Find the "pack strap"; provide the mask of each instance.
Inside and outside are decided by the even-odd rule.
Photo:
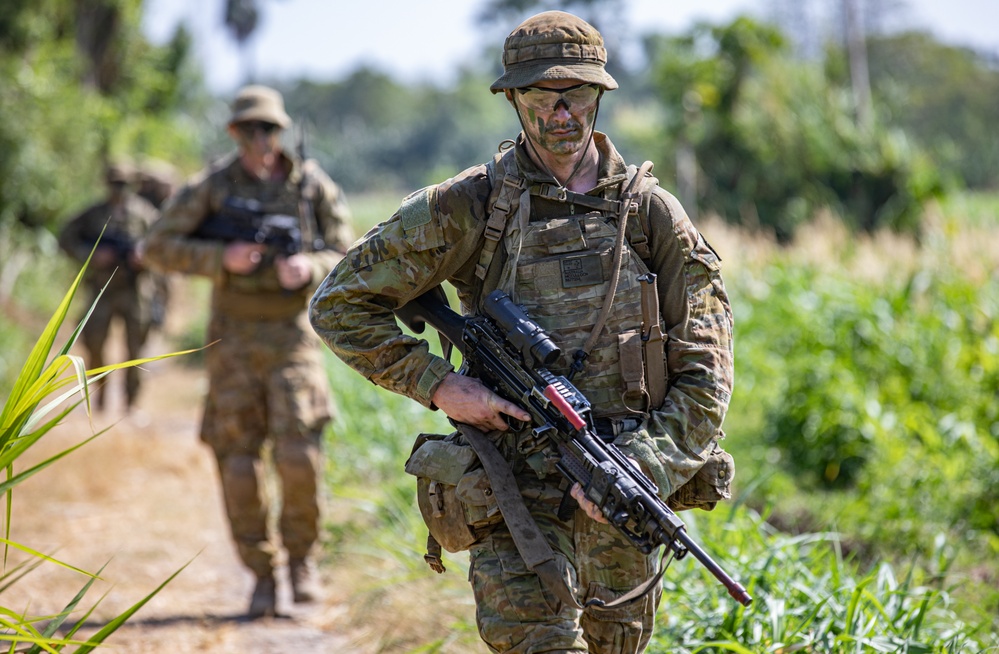
[[[484,280],[504,232],[509,217],[514,208],[519,206],[519,200],[526,187],[526,181],[518,177],[504,174],[499,189],[498,193],[489,213],[484,233],[484,242],[480,257],[475,269],[475,275],[480,281]],[[499,160],[502,155],[498,155],[494,164],[497,168],[502,165]]]

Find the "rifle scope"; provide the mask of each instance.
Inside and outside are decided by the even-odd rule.
[[[497,289],[488,295],[484,304],[484,312],[497,323],[500,328],[505,331],[509,343],[515,347],[529,366],[550,366],[561,356],[561,349],[554,343],[537,323],[530,319],[524,310],[513,302],[507,294]]]

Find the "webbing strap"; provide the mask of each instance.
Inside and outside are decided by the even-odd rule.
[[[458,428],[475,451],[486,472],[498,506],[518,550],[528,568],[538,576],[542,583],[564,603],[579,609],[583,608],[576,597],[567,580],[560,573],[552,549],[526,507],[510,467],[492,441],[482,431],[463,423],[457,423]]]
[[[490,265],[503,235],[508,218],[513,208],[519,205],[519,198],[525,185],[524,180],[513,176],[503,175],[501,187],[486,223],[483,247],[478,264],[476,265],[475,274],[480,281],[484,280]]]

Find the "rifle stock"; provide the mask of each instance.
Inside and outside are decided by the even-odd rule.
[[[590,403],[568,379],[554,374],[543,366],[555,363],[561,352],[544,331],[501,291],[495,291],[486,298],[483,316],[463,317],[450,309],[442,288],[436,288],[396,311],[397,316],[418,334],[429,324],[460,351],[464,358],[463,372],[471,372],[496,393],[521,406],[530,413],[535,438],[550,440],[561,456],[556,468],[571,482],[580,484],[587,498],[595,503],[609,522],[642,552],[649,553],[659,546],[669,547],[678,559],[691,554],[722,584],[736,601],[747,607],[753,601],[745,589],[728,575],[686,532],[685,525],[658,495],[658,489],[620,449],[600,438],[594,429]]]

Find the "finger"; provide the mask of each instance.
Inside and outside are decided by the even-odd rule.
[[[525,410],[519,406],[513,403],[498,397],[497,396],[495,404],[495,410],[502,413],[525,422],[532,420],[530,414]]]

